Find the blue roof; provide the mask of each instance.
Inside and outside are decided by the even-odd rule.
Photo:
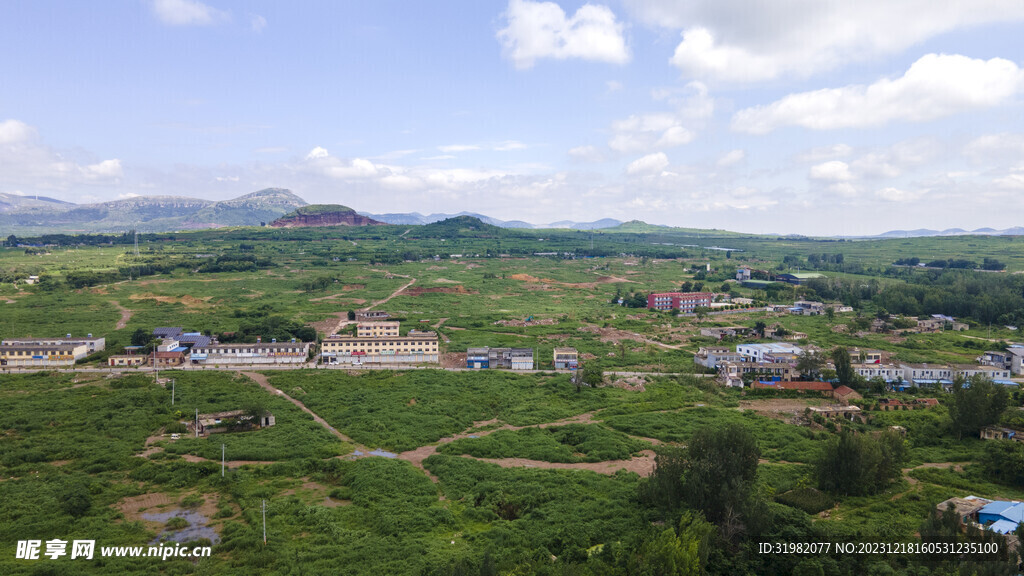
[[[980,514],[994,514],[998,515],[1017,504],[1016,502],[1008,501],[993,501],[981,508],[978,512]]]
[[[987,529],[1000,534],[1007,534],[1012,532],[1017,529],[1018,525],[1017,523],[1007,520],[999,520],[988,526]]]
[[[1007,380],[993,380],[994,383],[1003,385],[1008,386],[1017,386],[1020,385],[1016,382],[1011,381]]]
[[[188,348],[179,346],[171,350],[173,352],[184,352],[188,350]]]
[[[915,379],[914,382],[920,384],[934,384],[939,382],[939,380],[931,379]]]

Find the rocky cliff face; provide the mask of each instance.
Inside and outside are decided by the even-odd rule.
[[[383,223],[361,215],[353,211],[345,212],[326,212],[311,214],[289,214],[270,223],[270,227],[313,227],[336,226],[358,226],[379,225]]]

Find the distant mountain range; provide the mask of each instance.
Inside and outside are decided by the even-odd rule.
[[[101,203],[79,205],[44,197],[0,194],[0,228],[18,234],[32,234],[62,232],[122,232],[136,228],[143,232],[156,232],[236,226],[261,226],[308,203],[286,189],[269,188],[224,201],[212,201],[192,198],[165,196],[141,196]]]
[[[468,216],[476,218],[483,222],[497,227],[508,228],[543,229],[558,228],[584,230],[610,228],[622,225],[621,221],[607,218],[591,222],[577,222],[565,220],[547,224],[537,225],[522,221],[514,220],[505,221],[477,213],[463,211],[455,214],[441,213],[436,213],[424,215],[417,212],[409,213],[397,213],[375,214],[364,212],[357,213],[376,220],[390,224],[403,225],[424,225],[461,216]]]
[[[947,229],[940,231],[928,229],[902,230],[897,230],[889,231],[873,237],[876,238],[909,238],[920,237],[943,236],[978,235],[1003,236],[1017,236],[1024,235],[1024,227],[1017,226],[1001,230],[997,230],[992,228],[981,228],[971,231],[958,228]]]
[[[28,196],[0,193],[0,229],[4,234],[35,235],[50,233],[120,233],[137,228],[141,232],[161,232],[234,226],[258,226],[268,224],[309,204],[289,190],[278,188],[269,188],[224,201],[213,201],[184,197],[162,196],[139,196],[108,202],[89,204],[76,204],[44,196]],[[703,230],[655,225],[634,220],[627,222],[607,218],[591,222],[581,222],[566,220],[537,225],[519,220],[502,220],[482,214],[462,211],[458,213],[384,213],[354,212],[344,218],[350,226],[381,223],[399,225],[425,225],[461,217],[470,217],[492,226],[517,229],[545,229],[602,230],[637,233],[663,232],[684,232],[702,236],[741,236],[745,234],[720,230]],[[859,236],[855,238],[907,238],[937,236],[982,235],[1024,235],[1024,226],[1003,229],[981,228],[972,231],[956,228],[939,231],[929,229],[895,230],[874,236]]]

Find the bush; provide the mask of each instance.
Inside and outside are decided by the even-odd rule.
[[[835,500],[826,494],[812,487],[794,489],[778,495],[775,499],[779,503],[799,509],[809,514],[816,514],[824,510],[831,508],[835,504]]]

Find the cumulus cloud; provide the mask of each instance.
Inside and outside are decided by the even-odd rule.
[[[909,191],[900,189],[893,187],[887,187],[875,191],[875,196],[881,199],[891,202],[906,202],[916,200],[920,198],[924,195],[924,191]]]
[[[252,31],[257,33],[261,33],[265,29],[267,25],[267,21],[265,17],[255,14],[250,14],[250,26]]]
[[[1024,134],[1010,133],[985,134],[970,141],[963,149],[964,154],[973,164],[984,164],[994,162],[1000,162],[1017,161],[1024,157]]]
[[[634,17],[652,26],[682,31],[682,38],[670,61],[687,77],[732,82],[762,81],[785,76],[804,76],[839,67],[849,62],[865,61],[900,52],[940,34],[981,24],[1024,21],[1024,4],[1003,0],[976,0],[972,2],[935,2],[931,0],[861,0],[857,2],[809,2],[805,0],[781,0],[752,3],[746,0],[625,0],[626,8]]]
[[[833,182],[850,181],[853,177],[849,169],[849,165],[841,161],[831,161],[812,166],[809,172],[809,179]]]
[[[600,162],[605,160],[605,154],[595,146],[589,145],[571,148],[568,152],[569,157],[575,161],[582,162]]]
[[[630,163],[627,167],[626,172],[630,175],[639,176],[655,174],[659,174],[670,164],[666,154],[662,152],[656,152],[642,157]]]
[[[916,61],[903,76],[895,79],[883,79],[869,85],[857,85],[792,94],[768,105],[739,110],[732,118],[733,130],[755,134],[765,134],[783,126],[798,126],[818,130],[880,126],[896,120],[922,122],[962,112],[992,107],[1007,102],[1024,87],[1024,72],[1013,62],[999,58],[987,60],[973,59],[960,55],[928,54]]]
[[[23,143],[34,139],[37,134],[34,128],[24,123],[14,119],[9,119],[0,122],[0,145],[7,145]]]
[[[833,145],[815,147],[798,154],[794,159],[799,162],[820,162],[820,161],[846,157],[853,153],[853,147],[841,143]]]
[[[555,2],[535,2],[527,0],[510,0],[506,13],[507,27],[499,31],[497,36],[503,47],[506,56],[520,69],[531,68],[538,59],[548,58],[561,60],[573,58],[621,64],[630,60],[630,53],[623,35],[623,27],[611,10],[605,6],[586,4],[578,9],[572,17],[568,17],[563,9]]]
[[[212,7],[195,0],[153,0],[151,6],[154,13],[163,23],[174,26],[203,26],[215,24],[230,19],[229,13]]]
[[[15,119],[8,119],[0,123],[0,189],[17,189],[32,194],[43,192],[49,193],[66,191],[97,185],[106,186],[119,184],[124,172],[119,159],[109,159],[100,161],[79,151],[57,151],[47,146],[40,139],[34,127]]]
[[[314,160],[318,159],[327,158],[330,156],[328,151],[321,147],[317,146],[310,151],[306,156],[306,160]]]
[[[736,149],[728,152],[719,158],[715,164],[719,167],[728,167],[736,164],[745,159],[745,151],[742,149]]]

